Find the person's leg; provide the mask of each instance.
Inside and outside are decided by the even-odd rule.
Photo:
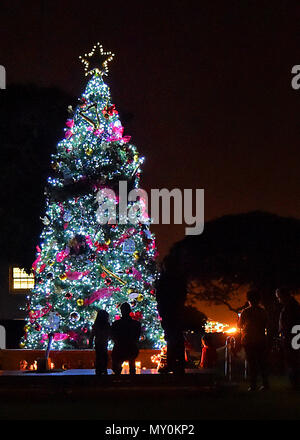
[[[167,346],[167,364],[168,370],[178,373],[184,373],[185,362],[184,349],[184,340],[183,335],[181,331],[177,329],[169,329],[166,334]]]
[[[122,360],[120,354],[115,350],[113,350],[112,353],[112,369],[113,371],[116,375],[120,375],[122,370]]]
[[[103,374],[107,374],[108,357],[107,347],[103,347],[101,362],[101,370]]]
[[[255,350],[255,348],[251,346],[245,346],[245,352],[248,365],[250,388],[251,390],[255,390],[257,385],[257,356]]]
[[[176,360],[175,368],[174,372],[179,374],[183,374],[185,371],[185,349],[183,332],[179,330],[177,331],[176,340],[176,348],[175,346]]]
[[[299,355],[298,350],[294,350],[291,345],[290,343],[286,343],[285,348],[285,360],[287,368],[287,371],[290,383],[293,388],[299,388],[300,384],[299,377]]]
[[[96,374],[107,374],[108,355],[107,350],[107,346],[103,344],[99,344],[95,346],[96,350]]]
[[[136,368],[135,363],[136,357],[132,358],[133,357],[129,358],[129,370],[130,374],[136,374]]]
[[[263,388],[265,389],[269,389],[268,370],[268,363],[267,356],[268,354],[265,346],[259,348],[257,353],[258,355],[258,365],[262,379]]]
[[[95,347],[95,373],[98,374],[100,373],[101,355],[101,354],[98,349],[99,348]]]

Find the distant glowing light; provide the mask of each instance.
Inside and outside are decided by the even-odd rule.
[[[208,333],[218,333],[225,332],[225,328],[230,327],[228,326],[230,325],[226,324],[211,320],[208,320],[205,326],[205,332]]]
[[[226,334],[233,334],[237,332],[237,328],[233,327],[225,331]]]

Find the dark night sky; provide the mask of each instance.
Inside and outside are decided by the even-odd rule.
[[[46,86],[56,86],[75,96],[81,96],[86,81],[78,56],[88,52],[95,42],[100,41],[106,49],[116,53],[108,79],[114,104],[135,115],[124,133],[132,135],[132,141],[146,158],[142,183],[143,188],[205,188],[205,221],[230,213],[246,212],[257,209],[300,218],[299,145],[300,92],[291,88],[292,66],[300,63],[300,45],[299,30],[300,8],[294,1],[196,1],[148,2],[138,1],[118,2],[65,0],[23,1],[11,0],[2,2],[0,8],[0,38],[1,44],[0,63],[6,67],[8,83],[34,83]],[[184,237],[184,226],[153,226],[161,255],[165,254],[171,244]]]

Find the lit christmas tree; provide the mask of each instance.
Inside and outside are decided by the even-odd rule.
[[[32,267],[35,274],[35,286],[28,298],[27,308],[28,314],[24,337],[19,346],[29,348],[46,348],[50,332],[53,335],[52,349],[87,348],[90,329],[100,308],[109,311],[111,321],[118,319],[120,304],[126,301],[132,305],[132,318],[140,320],[142,327],[141,348],[159,348],[164,338],[156,308],[155,291],[153,285],[157,275],[155,239],[149,229],[150,221],[145,211],[142,198],[126,203],[127,222],[117,209],[120,203],[118,190],[120,182],[126,183],[128,191],[138,188],[143,160],[128,136],[123,136],[123,129],[115,105],[111,103],[110,89],[102,80],[108,69],[108,62],[112,60],[113,54],[104,52],[101,45],[97,44],[90,53],[81,58],[87,75],[91,76],[77,107],[67,121],[64,139],[58,143],[56,153],[52,157],[53,176],[49,177],[46,189],[46,210],[42,219],[44,226],[37,249],[37,257]]]

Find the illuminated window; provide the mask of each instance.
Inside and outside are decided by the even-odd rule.
[[[24,270],[18,267],[12,267],[11,270],[10,283],[11,291],[24,291],[32,289],[34,286],[34,275],[32,274],[28,275]]]

